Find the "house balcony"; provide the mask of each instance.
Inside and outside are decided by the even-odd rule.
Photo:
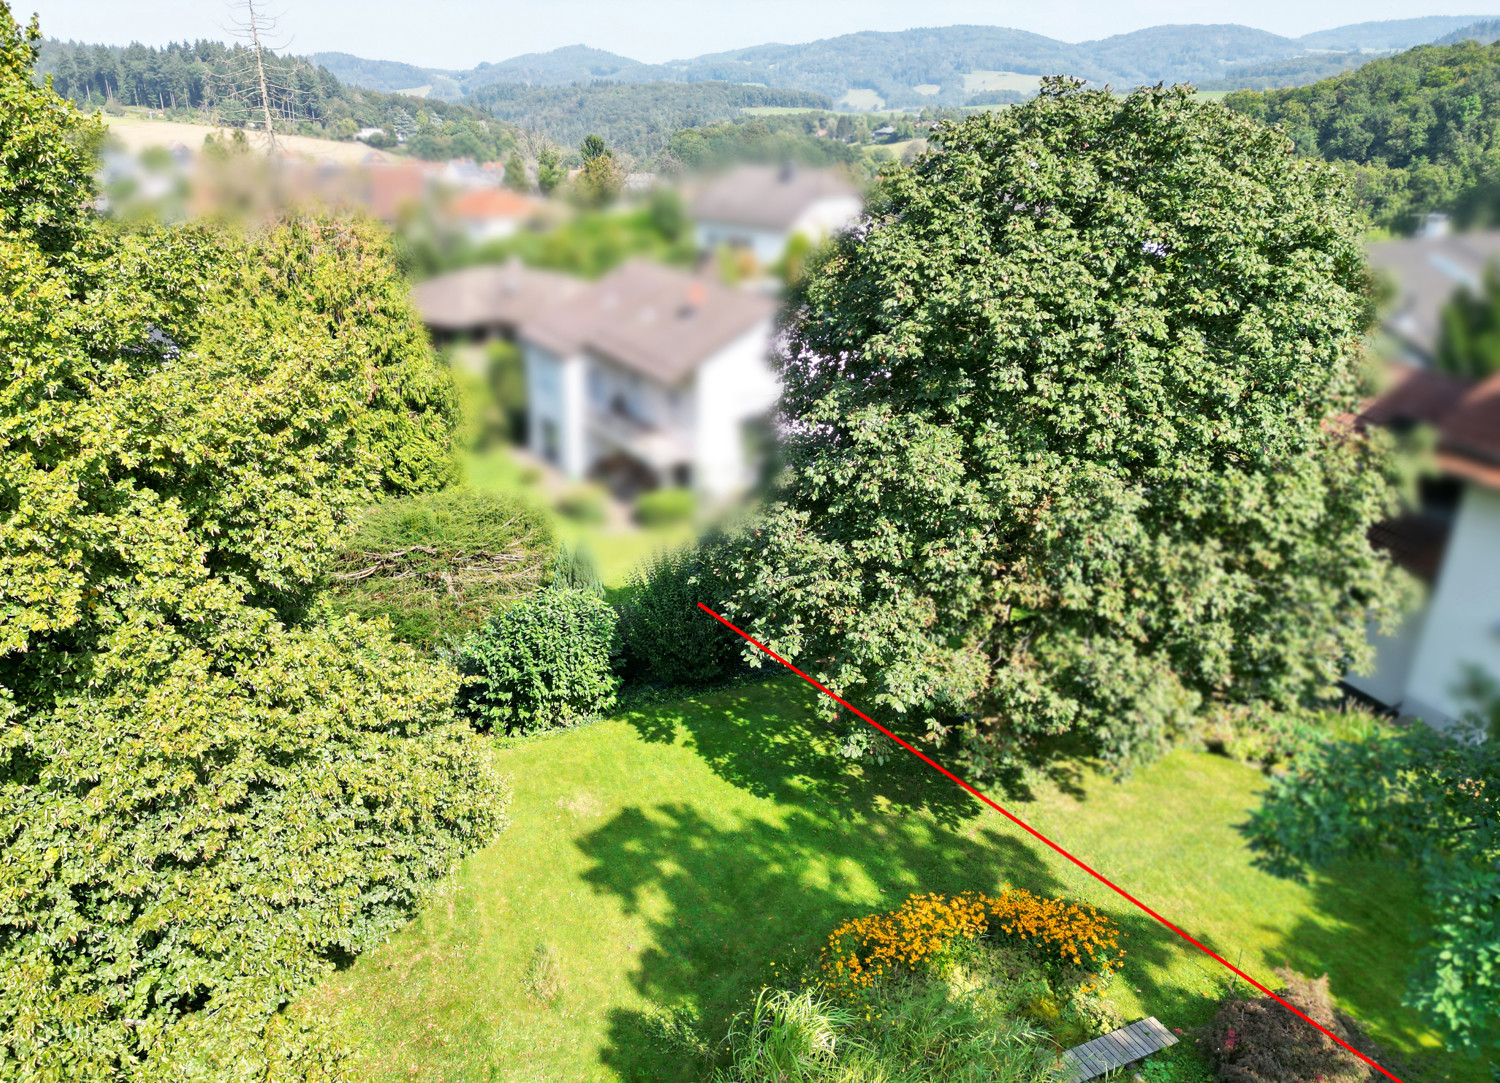
[[[587,416],[587,431],[594,448],[590,472],[619,475],[618,464],[623,457],[644,468],[646,473],[623,487],[637,489],[678,483],[686,476],[692,462],[692,448],[686,432],[674,426],[655,426],[615,409],[591,409]]]

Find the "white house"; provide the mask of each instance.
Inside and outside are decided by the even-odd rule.
[[[757,468],[757,435],[780,391],[768,359],[776,303],[768,296],[731,289],[665,266],[634,260],[572,298],[522,323],[518,333],[527,371],[530,450],[574,478],[597,477],[629,492],[669,485],[692,487],[710,499],[729,497],[749,485]]]
[[[695,223],[696,240],[701,250],[711,251],[723,246],[750,250],[759,264],[768,266],[780,260],[791,237],[800,233],[815,243],[852,224],[862,210],[862,199],[854,187],[832,172],[801,168],[788,164],[781,167],[742,165],[707,183],[690,202],[689,212]]]
[[[1359,422],[1407,430],[1416,425],[1431,425],[1438,434],[1437,460],[1442,475],[1423,482],[1421,507],[1372,531],[1371,540],[1425,584],[1423,602],[1392,635],[1372,633],[1378,656],[1373,674],[1346,676],[1345,683],[1387,707],[1446,728],[1469,709],[1461,694],[1469,665],[1500,677],[1500,375],[1473,386],[1423,367],[1398,366],[1393,386],[1363,409]]]

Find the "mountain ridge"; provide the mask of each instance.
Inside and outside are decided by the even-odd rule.
[[[1074,44],[1016,28],[976,25],[912,28],[900,31],[862,31],[801,43],[767,43],[652,64],[582,44],[526,54],[461,70],[418,67],[398,61],[367,60],[342,53],[315,53],[312,58],[348,84],[389,92],[421,87],[435,97],[454,101],[497,82],[556,87],[591,82],[738,82],[809,91],[849,105],[851,91],[869,106],[961,105],[994,89],[974,74],[1031,76],[1065,72],[1114,86],[1183,81],[1217,86],[1241,69],[1254,69],[1257,82],[1271,83],[1355,65],[1359,57],[1413,47],[1497,18],[1489,15],[1442,15],[1349,24],[1291,38],[1239,24],[1164,24]],[[1296,58],[1347,53],[1335,62],[1293,64]],[[421,72],[422,82],[408,81]]]

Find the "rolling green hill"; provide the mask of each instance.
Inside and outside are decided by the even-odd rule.
[[[1450,212],[1464,222],[1495,222],[1500,215],[1500,44],[1482,45],[1470,41],[1447,46],[1423,45],[1392,57],[1376,59],[1353,71],[1303,87],[1231,93],[1225,104],[1268,123],[1281,124],[1303,153],[1336,162],[1346,169],[1376,224],[1399,231],[1411,229],[1424,213]]]

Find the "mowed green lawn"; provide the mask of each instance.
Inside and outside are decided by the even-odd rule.
[[[471,857],[409,927],[310,994],[306,1006],[330,1014],[371,1080],[691,1080],[702,1068],[660,1054],[640,1032],[639,1019],[651,1003],[692,1006],[702,1014],[710,1038],[797,954],[814,954],[831,926],[844,918],[896,906],[912,892],[998,889],[1007,884],[1093,902],[1127,929],[1128,962],[1112,991],[1130,1019],[1151,1013],[1173,1028],[1203,1024],[1225,985],[1226,972],[997,815],[908,757],[880,768],[861,768],[830,755],[809,687],[787,678],[614,717],[579,730],[528,741],[496,753],[514,780],[513,824],[494,844]],[[1182,750],[1121,784],[1067,764],[1008,807],[1263,981],[1279,964],[1330,977],[1345,1006],[1387,1044],[1417,1055],[1437,1079],[1488,1080],[1478,1061],[1444,1054],[1419,1020],[1400,1006],[1417,907],[1411,878],[1401,866],[1349,865],[1300,885],[1256,871],[1238,829],[1264,781],[1257,772],[1213,755]],[[542,940],[554,946],[562,964],[565,992],[550,1006],[528,1000],[521,981],[528,960]]]

